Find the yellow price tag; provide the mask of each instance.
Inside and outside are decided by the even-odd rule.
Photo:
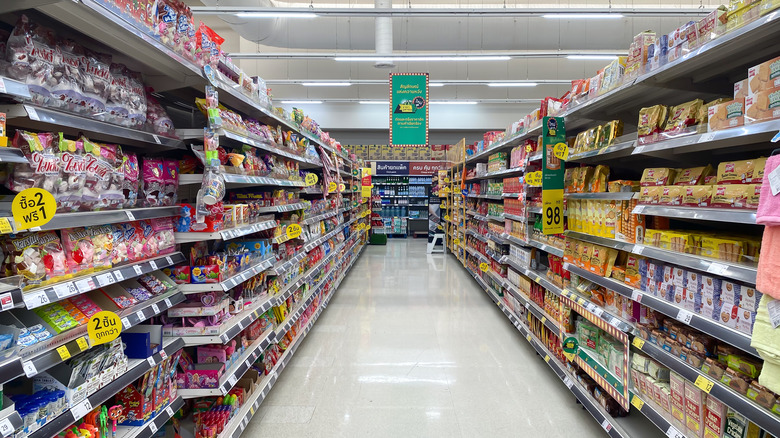
[[[89,345],[87,341],[87,337],[81,337],[77,339],[77,344],[79,348],[82,352],[88,349]]]
[[[399,106],[399,110],[403,113],[412,113],[413,111],[413,106],[410,104],[400,104]]]
[[[541,321],[543,325],[547,320],[545,319],[547,318],[543,316],[541,320]]]
[[[533,150],[532,146],[529,144],[527,144],[525,149],[527,153],[531,153]]]
[[[457,246],[461,245],[460,244],[460,240],[457,238],[455,239],[454,239],[453,243]]]
[[[38,188],[30,188],[22,191],[14,197],[11,208],[17,231],[43,226],[51,220],[56,212],[57,204],[55,199],[52,194],[45,190]]]
[[[71,357],[71,355],[66,345],[65,345],[58,347],[56,350],[58,353],[62,361],[65,361]]]
[[[714,386],[714,382],[708,379],[703,376],[698,376],[695,381],[694,383],[696,387],[709,394],[711,390]]]
[[[544,362],[549,362],[550,358],[550,356],[549,355],[545,355],[544,360],[546,361]]]
[[[645,342],[645,340],[639,337],[634,337],[633,342],[632,340],[632,345],[637,348],[640,349],[644,346]]]
[[[346,187],[345,184],[341,183],[339,185],[339,192],[341,192],[345,191]]]
[[[573,362],[575,357],[575,354],[573,353],[568,353],[564,351],[563,353],[565,358],[566,357],[569,362]]]
[[[444,183],[450,183],[450,179],[451,178],[447,177],[444,179]]]
[[[479,265],[481,271],[486,272],[488,271],[490,267],[487,263],[483,262]]]
[[[445,221],[450,221],[450,219],[449,215],[445,215],[444,217]]]
[[[542,279],[538,276],[535,277],[535,282],[538,284],[540,284],[541,280]]]
[[[314,173],[308,173],[305,178],[305,182],[306,186],[311,186],[315,185],[318,181],[318,176]]]
[[[286,236],[290,239],[298,238],[301,234],[302,233],[302,229],[300,225],[296,224],[291,224],[286,227]]]
[[[542,196],[543,212],[543,219],[542,230],[545,235],[556,234],[560,234],[564,232],[563,218],[564,214],[563,199],[563,189],[557,189],[555,190],[543,190]]]
[[[255,411],[254,406],[251,406],[250,409],[250,415],[254,415]]]
[[[330,193],[335,192],[337,188],[337,184],[334,182],[330,182],[328,186],[328,192]]]
[[[631,401],[631,403],[637,410],[641,411],[641,410],[644,405],[645,404],[643,400],[636,395],[634,395]]]
[[[530,342],[532,338],[530,334],[528,334],[526,338],[528,342],[529,341]]]
[[[553,152],[554,156],[559,159],[565,161],[568,159],[569,153],[569,146],[565,143],[561,142],[554,145]]]
[[[3,217],[1,218],[0,219],[0,234],[9,234],[13,232],[10,222],[7,218]]]
[[[533,172],[530,172],[526,177],[526,183],[531,186],[541,186],[542,184],[542,171],[537,171]]]
[[[110,342],[119,336],[123,327],[119,316],[113,312],[107,311],[100,311],[91,316],[88,323],[88,335],[92,345],[97,345]]]

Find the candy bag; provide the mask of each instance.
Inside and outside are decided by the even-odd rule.
[[[82,199],[86,176],[86,161],[83,156],[84,150],[84,146],[82,140],[66,140],[60,132],[58,145],[59,155],[59,161],[61,172],[61,178],[59,186],[57,190],[57,212],[71,212],[78,211],[80,207]]]
[[[147,104],[146,95],[143,81],[139,73],[131,70],[127,70],[129,92],[126,104],[128,109],[131,127],[137,128],[141,128],[146,124]]]
[[[38,234],[38,238],[42,257],[42,261],[45,268],[47,283],[53,283],[62,280],[63,277],[69,273],[67,259],[61,242],[59,237],[55,231],[47,231]]]
[[[111,78],[110,90],[106,104],[107,121],[124,126],[132,126],[128,104],[130,92],[130,79],[126,67],[122,64],[112,63],[109,67]]]
[[[6,51],[6,58],[10,65],[7,71],[8,76],[26,84],[32,95],[33,102],[47,106],[51,101],[50,89],[56,82],[53,74],[53,64],[55,60],[55,45],[56,39],[53,32],[48,28],[32,23],[26,15],[20,15],[15,27],[8,40]]]
[[[157,247],[159,254],[167,254],[173,252],[175,247],[174,230],[173,222],[171,217],[167,217],[165,218],[156,218],[151,220],[151,224],[154,232],[154,237],[157,241]]]
[[[125,262],[129,260],[128,251],[128,243],[125,234],[125,230],[122,224],[114,224],[110,225],[113,238],[113,244],[111,256],[111,262],[114,266]]]
[[[84,82],[82,91],[85,99],[88,111],[91,116],[100,120],[104,120],[106,112],[106,104],[110,95],[112,78],[110,71],[111,55],[98,53],[87,51],[86,55],[81,57],[81,67],[84,74]]]
[[[158,242],[154,234],[154,229],[150,221],[146,220],[142,220],[137,222],[138,225],[137,232],[140,237],[140,242],[142,243],[140,259],[146,259],[155,257],[159,254]]]
[[[89,230],[94,249],[93,261],[93,266],[95,270],[106,269],[110,268],[113,255],[113,228],[109,225],[101,225],[86,228]]]
[[[86,165],[86,174],[81,207],[81,211],[94,211],[106,207],[111,196],[103,194],[109,189],[114,171],[115,151],[103,145],[91,141],[85,137],[81,137],[84,146]],[[102,205],[102,201],[106,201],[106,205]]]
[[[43,188],[55,196],[60,172],[59,161],[53,147],[54,133],[34,133],[17,130],[13,140],[13,146],[21,149],[30,164],[20,163],[14,164],[13,171],[5,185],[16,193],[28,188]]]
[[[28,289],[39,285],[45,277],[46,273],[45,267],[41,255],[38,233],[23,233],[9,239],[11,253],[13,274],[22,276],[23,288]]]
[[[161,205],[168,206],[174,205],[177,200],[178,181],[179,169],[179,164],[178,160],[170,159],[163,159],[163,172],[162,176],[163,182],[163,192],[161,201]]]
[[[132,222],[130,223],[126,223],[120,224],[124,233],[124,244],[126,248],[128,261],[136,261],[143,258],[142,232],[136,222]]]
[[[56,47],[58,60],[53,66],[53,75],[56,81],[50,89],[53,105],[71,112],[82,113],[86,111],[85,102],[85,98],[83,94],[84,75],[81,69],[81,48],[72,40],[66,39],[61,41]]]
[[[125,199],[123,191],[124,183],[124,154],[120,145],[108,145],[102,150],[107,161],[113,162],[112,170],[107,190],[100,195],[101,203],[105,205],[107,209],[119,209],[124,205]]]
[[[144,158],[142,165],[142,195],[141,202],[143,207],[152,207],[160,205],[161,194],[164,188],[163,171],[163,160],[155,158]]]
[[[90,272],[93,267],[92,262],[94,257],[95,251],[91,236],[91,232],[88,229],[81,227],[62,230],[62,241],[64,248],[69,270],[74,274],[84,274]]]
[[[147,104],[146,121],[152,132],[173,138],[178,138],[175,134],[175,129],[172,121],[164,109],[150,93],[152,91],[147,88],[146,100]]]
[[[136,154],[132,153],[126,153],[123,162],[123,183],[122,188],[124,200],[123,208],[132,208],[136,206],[140,181],[138,158]]]

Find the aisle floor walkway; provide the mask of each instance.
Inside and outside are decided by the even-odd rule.
[[[244,433],[248,437],[520,437],[605,437],[599,426],[509,322],[452,255],[426,255],[424,240],[390,240],[387,246],[368,246],[304,341]]]

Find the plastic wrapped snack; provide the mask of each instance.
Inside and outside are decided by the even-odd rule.
[[[90,230],[81,227],[62,230],[62,242],[64,247],[69,269],[73,274],[84,273],[88,273],[93,267],[92,263],[95,252]]]
[[[23,288],[30,288],[39,285],[45,277],[46,272],[41,253],[39,240],[37,233],[23,233],[9,239],[8,249],[13,274],[22,276]]]
[[[131,208],[136,206],[140,181],[139,165],[137,155],[133,153],[128,153],[124,155],[123,166],[123,179],[122,190],[124,199],[123,208]]]
[[[163,172],[164,170],[163,160],[154,158],[145,158],[142,163],[141,205],[144,207],[150,207],[159,206],[164,188]]]
[[[55,231],[39,232],[38,239],[43,263],[46,273],[46,282],[51,283],[59,281],[69,272],[67,260],[62,244],[59,237]]]
[[[60,163],[54,145],[54,133],[33,133],[25,131],[17,130],[13,140],[13,146],[20,149],[24,154],[30,164],[18,163],[14,165],[12,174],[5,185],[16,193],[28,188],[42,188],[56,197],[60,178]]]

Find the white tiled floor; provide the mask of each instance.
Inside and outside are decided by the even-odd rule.
[[[390,240],[387,246],[369,246],[320,317],[247,428],[244,436],[305,437],[544,437],[604,437],[604,431],[576,401],[572,395],[485,294],[452,255],[426,255],[424,240]]]

